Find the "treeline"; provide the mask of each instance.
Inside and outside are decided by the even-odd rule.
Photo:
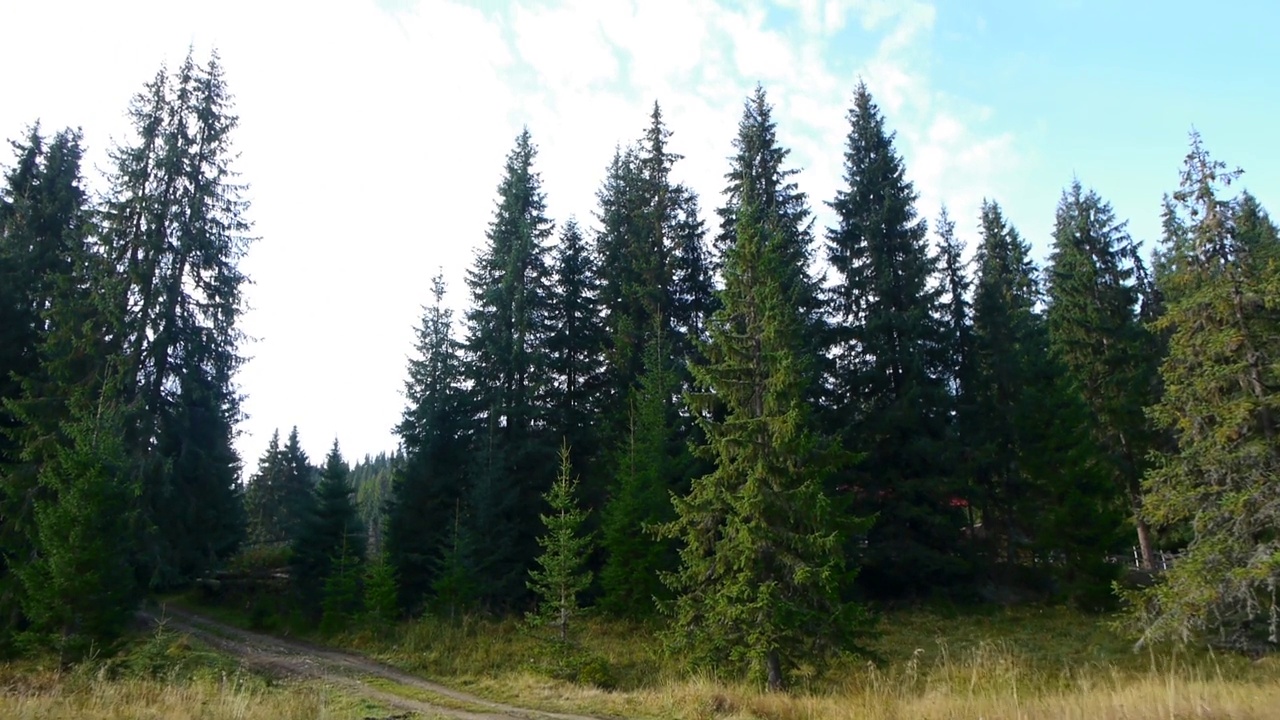
[[[598,548],[588,561],[597,578],[584,595],[598,610],[635,618],[663,610],[674,622],[673,639],[715,662],[744,662],[778,685],[788,667],[854,640],[860,601],[947,597],[959,600],[1059,599],[1095,609],[1113,606],[1120,567],[1106,559],[1135,547],[1148,570],[1159,548],[1186,551],[1160,584],[1130,597],[1144,639],[1185,637],[1213,629],[1239,644],[1276,644],[1271,585],[1278,577],[1274,479],[1280,450],[1274,421],[1280,337],[1277,230],[1253,196],[1224,192],[1235,176],[1210,158],[1194,134],[1179,188],[1165,198],[1164,235],[1146,258],[1105,199],[1075,181],[1061,194],[1047,266],[1036,267],[1028,244],[995,200],[982,203],[971,258],[945,208],[929,231],[883,115],[862,85],[848,114],[844,183],[828,200],[837,222],[819,230],[781,144],[763,88],[746,100],[714,224],[705,224],[696,194],[675,180],[679,160],[657,105],[640,140],[618,150],[605,169],[592,228],[548,218],[531,135],[523,131],[507,159],[490,228],[466,279],[469,301],[458,332],[437,277],[409,369],[408,405],[397,428],[404,454],[386,516],[385,548],[398,576],[401,608],[410,613],[463,605],[500,613],[527,608],[534,601],[524,580],[539,551],[539,497],[552,486],[558,448],[566,444]]]
[[[1105,558],[1136,543],[1148,567],[1158,547],[1183,548],[1179,562],[1153,587],[1130,594],[1138,633],[1151,640],[1215,633],[1236,646],[1277,644],[1275,581],[1280,578],[1280,445],[1275,418],[1280,374],[1280,238],[1256,199],[1224,192],[1237,175],[1210,158],[1194,134],[1179,188],[1165,199],[1164,237],[1146,258],[1106,201],[1075,181],[1059,200],[1048,266],[1035,266],[1028,245],[995,201],[983,202],[970,254],[945,209],[929,227],[881,112],[861,84],[848,114],[843,183],[827,199],[836,224],[818,229],[760,87],[747,99],[714,215],[676,178],[679,161],[656,103],[644,134],[607,162],[591,225],[551,221],[527,128],[507,158],[490,227],[466,277],[467,310],[455,319],[437,275],[408,370],[399,452],[348,468],[335,443],[320,473],[310,467],[295,437],[274,438],[242,493],[229,440],[239,409],[234,387],[244,206],[226,166],[225,132],[234,126],[215,59],[202,68],[188,60],[175,75],[161,74],[133,103],[138,146],[119,149],[108,196],[90,204],[79,189],[77,134],[29,135],[0,204],[6,301],[5,390],[4,596],[7,639],[111,636],[87,625],[147,587],[173,587],[220,564],[242,541],[291,547],[293,590],[316,618],[379,614],[539,611],[564,630],[579,601],[620,618],[669,617],[671,645],[714,666],[746,668],[776,689],[795,668],[857,647],[867,600],[1062,600],[1097,609],[1112,605],[1118,569]]]

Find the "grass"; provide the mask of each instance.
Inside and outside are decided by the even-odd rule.
[[[343,720],[392,715],[385,708],[314,682],[278,681],[248,672],[230,659],[208,649],[184,635],[161,631],[140,636],[121,654],[108,660],[90,660],[68,671],[60,668],[53,658],[36,658],[0,665],[0,717],[14,720],[41,719],[132,720],[139,718],[166,720]]]
[[[1114,633],[1110,617],[1085,615],[1062,607],[1023,607],[1003,610],[916,610],[888,612],[871,646],[881,661],[849,658],[822,674],[803,671],[793,678],[791,694],[771,694],[741,679],[689,672],[679,658],[667,656],[656,638],[658,625],[587,619],[580,628],[579,645],[568,662],[557,659],[553,643],[515,621],[468,617],[454,622],[428,616],[382,632],[360,628],[327,640],[331,644],[356,649],[390,664],[497,701],[545,709],[622,717],[712,719],[766,718],[773,720],[904,718],[1079,718],[1083,720],[1146,720],[1186,718],[1280,719],[1280,659],[1251,660],[1195,648],[1171,647],[1134,652],[1130,641]],[[226,621],[237,617],[224,609],[219,615]]]

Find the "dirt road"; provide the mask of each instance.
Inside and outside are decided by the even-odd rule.
[[[172,608],[144,612],[150,622],[189,634],[212,647],[237,658],[249,667],[274,674],[318,679],[340,687],[387,707],[421,714],[428,718],[444,718],[460,720],[603,720],[599,718],[527,709],[492,701],[420,678],[356,654],[247,631],[192,613]],[[429,701],[396,693],[371,684],[369,680],[384,680],[408,689],[409,694],[424,694],[440,700]]]

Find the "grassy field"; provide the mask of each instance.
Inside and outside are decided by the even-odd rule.
[[[1026,607],[985,611],[897,611],[886,614],[871,648],[881,657],[878,662],[851,658],[822,675],[801,673],[789,694],[770,694],[737,679],[688,672],[681,660],[664,654],[654,626],[589,619],[579,632],[580,648],[568,662],[557,659],[551,642],[514,620],[498,621],[470,618],[455,623],[429,617],[386,631],[356,630],[325,640],[332,644],[356,649],[391,664],[493,699],[533,707],[627,717],[708,719],[767,718],[773,720],[891,718],[1079,718],[1086,720],[1181,718],[1280,718],[1280,658],[1257,660],[1195,648],[1171,647],[1134,652],[1131,642],[1110,629],[1110,617],[1086,615],[1060,607]],[[223,611],[222,618],[236,620],[235,614]]]
[[[119,656],[105,661],[90,661],[70,671],[60,670],[52,658],[38,658],[0,665],[0,718],[7,720],[61,719],[112,720],[338,720],[389,716],[387,710],[375,704],[360,700],[315,682],[277,681],[242,670],[235,662],[210,651],[186,637],[170,633],[152,633],[141,636]]]

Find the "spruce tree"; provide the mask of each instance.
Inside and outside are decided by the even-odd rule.
[[[560,468],[554,483],[543,497],[551,512],[540,515],[544,531],[538,539],[542,552],[536,560],[538,567],[529,571],[528,587],[540,599],[535,619],[556,628],[560,642],[569,641],[570,620],[579,613],[578,597],[591,583],[592,573],[584,567],[593,543],[593,536],[581,530],[587,514],[580,506],[576,496],[578,481],[573,475],[569,448],[565,444],[560,451]]]
[[[629,434],[630,412],[629,403],[643,373],[648,346],[662,336],[675,362],[674,369],[684,389],[690,387],[686,364],[696,356],[713,302],[713,267],[695,192],[672,177],[681,156],[670,150],[671,131],[667,128],[659,105],[655,102],[644,135],[635,144],[616,152],[598,196],[600,229],[596,243],[600,258],[600,301],[608,337],[602,427],[607,447],[622,443]],[[690,437],[695,428],[682,418],[676,431],[683,440]],[[618,468],[612,468],[598,477],[617,475]]]
[[[377,628],[389,627],[399,616],[399,605],[397,583],[394,568],[385,554],[377,554],[373,560],[367,563],[363,580],[363,606],[366,619]]]
[[[841,603],[841,582],[846,576],[840,526],[823,484],[844,455],[817,433],[808,401],[813,375],[804,332],[807,318],[796,300],[794,280],[801,275],[791,233],[777,222],[777,214],[759,206],[752,193],[742,193],[733,213],[738,239],[726,249],[721,305],[710,324],[705,364],[692,368],[702,392],[690,398],[707,441],[699,450],[714,462],[714,471],[695,479],[688,495],[675,499],[676,519],[660,528],[662,537],[679,540],[680,569],[663,577],[677,598],[667,607],[673,622],[668,641],[711,662],[746,669],[774,690],[783,688],[788,672],[801,663],[820,662],[841,648],[858,626],[856,609]]]
[[[117,271],[112,297],[126,321],[120,340],[132,380],[124,401],[141,409],[123,435],[127,449],[143,476],[144,550],[139,563],[153,585],[167,586],[198,575],[233,551],[243,531],[237,492],[238,464],[230,444],[240,413],[240,397],[233,380],[242,360],[237,322],[244,308],[241,288],[246,279],[237,264],[250,242],[243,187],[235,182],[231,136],[238,122],[216,52],[201,66],[190,54],[172,74],[163,70],[136,96],[129,110],[135,137],[113,150],[109,189],[104,206],[103,251]]]
[[[946,389],[947,337],[943,321],[942,288],[933,282],[939,267],[928,246],[926,226],[915,211],[916,194],[879,111],[864,84],[859,84],[849,116],[850,127],[845,152],[845,185],[830,204],[839,223],[827,233],[827,258],[836,280],[829,290],[828,312],[832,427],[841,429],[845,447],[866,453],[866,460],[839,480],[862,497],[858,510],[878,517],[868,542],[863,579],[878,594],[924,593],[942,585],[953,585],[966,571],[955,555],[964,518],[950,505],[959,485],[946,461],[950,458],[948,418],[951,403]]]
[[[682,490],[678,485],[684,465],[676,438],[673,399],[679,390],[679,383],[659,334],[646,350],[646,362],[639,388],[632,393],[628,436],[619,444],[609,499],[603,511],[601,545],[606,557],[600,572],[601,598],[598,605],[609,612],[628,617],[645,617],[656,609],[654,600],[666,596],[658,572],[673,570],[671,543],[654,538],[647,528],[672,519],[671,494]]]
[[[815,240],[812,215],[807,197],[793,180],[798,170],[784,166],[791,151],[778,143],[776,123],[772,120],[772,107],[762,86],[758,85],[745,103],[738,134],[733,143],[735,154],[730,157],[730,170],[726,175],[725,204],[717,210],[721,226],[714,243],[721,267],[726,260],[728,250],[738,239],[738,220],[743,207],[755,207],[767,232],[772,233],[782,255],[782,292],[800,311],[809,353],[817,359],[824,334],[821,330],[821,282],[811,272]],[[814,362],[811,371],[817,373],[822,369]]]
[[[385,532],[386,510],[391,500],[394,477],[399,473],[404,461],[403,452],[398,451],[390,453],[382,452],[375,456],[366,455],[363,460],[356,462],[351,469],[350,481],[355,491],[362,522],[368,530],[368,550],[371,555],[381,555],[385,549]]]
[[[136,508],[137,486],[131,484],[127,456],[121,441],[122,413],[111,396],[115,387],[103,386],[95,398],[78,391],[72,398],[71,418],[64,426],[65,439],[41,465],[39,473],[40,494],[34,505],[34,528],[31,558],[17,569],[23,588],[23,608],[31,626],[25,632],[37,643],[55,649],[64,662],[79,660],[95,649],[109,652],[130,625],[138,598],[130,562],[133,552],[130,522]]]
[[[247,518],[247,541],[256,544],[279,543],[288,540],[283,519],[284,509],[283,496],[289,470],[279,442],[278,430],[273,432],[267,448],[259,459],[257,471],[248,479],[245,495],[245,514]]]
[[[537,501],[551,482],[555,451],[554,436],[545,429],[552,413],[547,404],[549,386],[548,319],[552,295],[549,256],[553,224],[546,216],[540,175],[533,169],[537,152],[528,129],[523,130],[508,155],[487,240],[466,278],[473,300],[467,313],[466,370],[481,425],[473,451],[473,492],[470,501],[470,518],[480,523],[473,528],[478,534],[503,536],[504,542],[477,544],[484,602],[494,608],[512,605],[524,595],[520,578],[536,551]]]
[[[295,585],[304,606],[317,607],[321,591],[335,574],[336,563],[341,559],[343,571],[352,577],[357,573],[366,553],[366,537],[353,497],[353,491],[348,481],[349,470],[336,439],[326,458],[320,481],[315,489],[314,510],[303,523],[294,543],[291,561]],[[344,578],[340,583],[348,582],[349,578]]]
[[[0,654],[11,646],[12,632],[23,627],[22,604],[23,590],[14,572],[32,553],[36,538],[34,500],[44,492],[38,479],[43,464],[68,451],[64,429],[70,421],[69,400],[73,392],[90,393],[97,391],[117,317],[100,305],[99,283],[107,272],[87,244],[92,215],[80,182],[80,133],[66,130],[48,140],[33,126],[24,142],[14,143],[17,161],[0,186]]]
[[[463,524],[461,501],[455,505],[455,511],[447,539],[436,564],[436,574],[432,586],[437,611],[445,612],[451,621],[459,614],[473,608],[478,596],[478,586],[472,535],[468,525]]]
[[[964,242],[956,236],[954,223],[945,206],[940,211],[935,227],[938,255],[935,283],[942,293],[941,301],[937,308],[938,322],[942,329],[941,372],[948,394],[948,439],[941,460],[949,468],[959,507],[963,512],[968,537],[962,548],[967,559],[972,559],[970,552],[978,519],[969,500],[973,495],[973,454],[970,447],[973,428],[970,424],[975,379],[973,371],[974,356],[973,313],[971,298],[972,279],[969,274],[969,263],[964,260]]]
[[[408,403],[395,430],[400,439],[405,459],[395,468],[390,498],[385,509],[385,551],[398,579],[402,609],[417,609],[430,591],[435,575],[435,561],[444,548],[457,503],[465,496],[466,471],[472,435],[470,400],[465,389],[460,344],[453,336],[452,312],[445,304],[445,285],[441,274],[432,279],[432,305],[425,307],[422,321],[416,332],[415,356],[409,362],[405,392]]]
[[[362,612],[362,558],[357,558],[352,548],[346,543],[347,537],[343,535],[343,543],[332,560],[323,584],[323,593],[321,599],[321,610],[320,629],[322,633],[331,634],[343,630]]]
[[[1085,192],[1078,181],[1065,191],[1058,205],[1053,250],[1047,275],[1048,310],[1046,314],[1052,350],[1089,409],[1088,429],[1103,454],[1099,459],[1112,479],[1111,496],[1122,498],[1130,505],[1144,566],[1152,567],[1153,541],[1141,511],[1141,479],[1155,440],[1143,410],[1155,401],[1157,359],[1151,351],[1152,340],[1141,322],[1141,279],[1145,273],[1136,246],[1110,208],[1094,191]]]
[[[937,274],[937,285],[942,289],[942,301],[939,308],[944,339],[942,355],[943,373],[952,401],[952,418],[954,423],[958,408],[962,405],[971,380],[969,368],[972,358],[972,304],[970,300],[971,280],[968,273],[968,263],[963,259],[964,243],[955,235],[955,224],[944,205],[934,226],[939,248]]]
[[[295,543],[303,533],[306,525],[313,520],[316,509],[316,484],[313,478],[314,470],[307,455],[301,448],[298,429],[293,426],[281,451],[283,470],[281,493],[281,528],[284,540]]]
[[[598,421],[602,403],[604,356],[607,341],[599,301],[599,277],[598,262],[576,222],[571,219],[564,225],[554,250],[552,295],[549,310],[547,348],[550,358],[552,383],[546,403],[553,409],[552,426],[575,452],[575,466],[586,467],[594,460],[599,443]]]
[[[1149,412],[1158,427],[1173,434],[1177,446],[1159,454],[1145,479],[1144,515],[1157,527],[1188,524],[1191,542],[1159,584],[1132,596],[1143,640],[1204,638],[1238,648],[1274,650],[1280,643],[1280,611],[1275,590],[1280,581],[1280,542],[1275,531],[1280,513],[1280,367],[1280,233],[1252,197],[1226,198],[1223,191],[1240,175],[1212,158],[1193,132],[1179,190],[1168,199],[1160,288],[1167,312],[1155,322],[1155,330],[1168,336],[1168,355],[1159,369],[1165,395]]]
[[[964,420],[973,430],[970,436],[974,478],[974,503],[980,512],[990,560],[1008,571],[1018,563],[1018,550],[1027,546],[1031,537],[1032,503],[1038,498],[1024,461],[1031,445],[1028,439],[1029,425],[1045,422],[1029,390],[1035,386],[1033,375],[1047,360],[1047,344],[1043,324],[1035,310],[1039,297],[1036,270],[1029,256],[1030,249],[993,201],[984,201],[981,213],[981,243],[975,259],[977,267],[973,304],[973,357],[974,389],[969,416]]]

